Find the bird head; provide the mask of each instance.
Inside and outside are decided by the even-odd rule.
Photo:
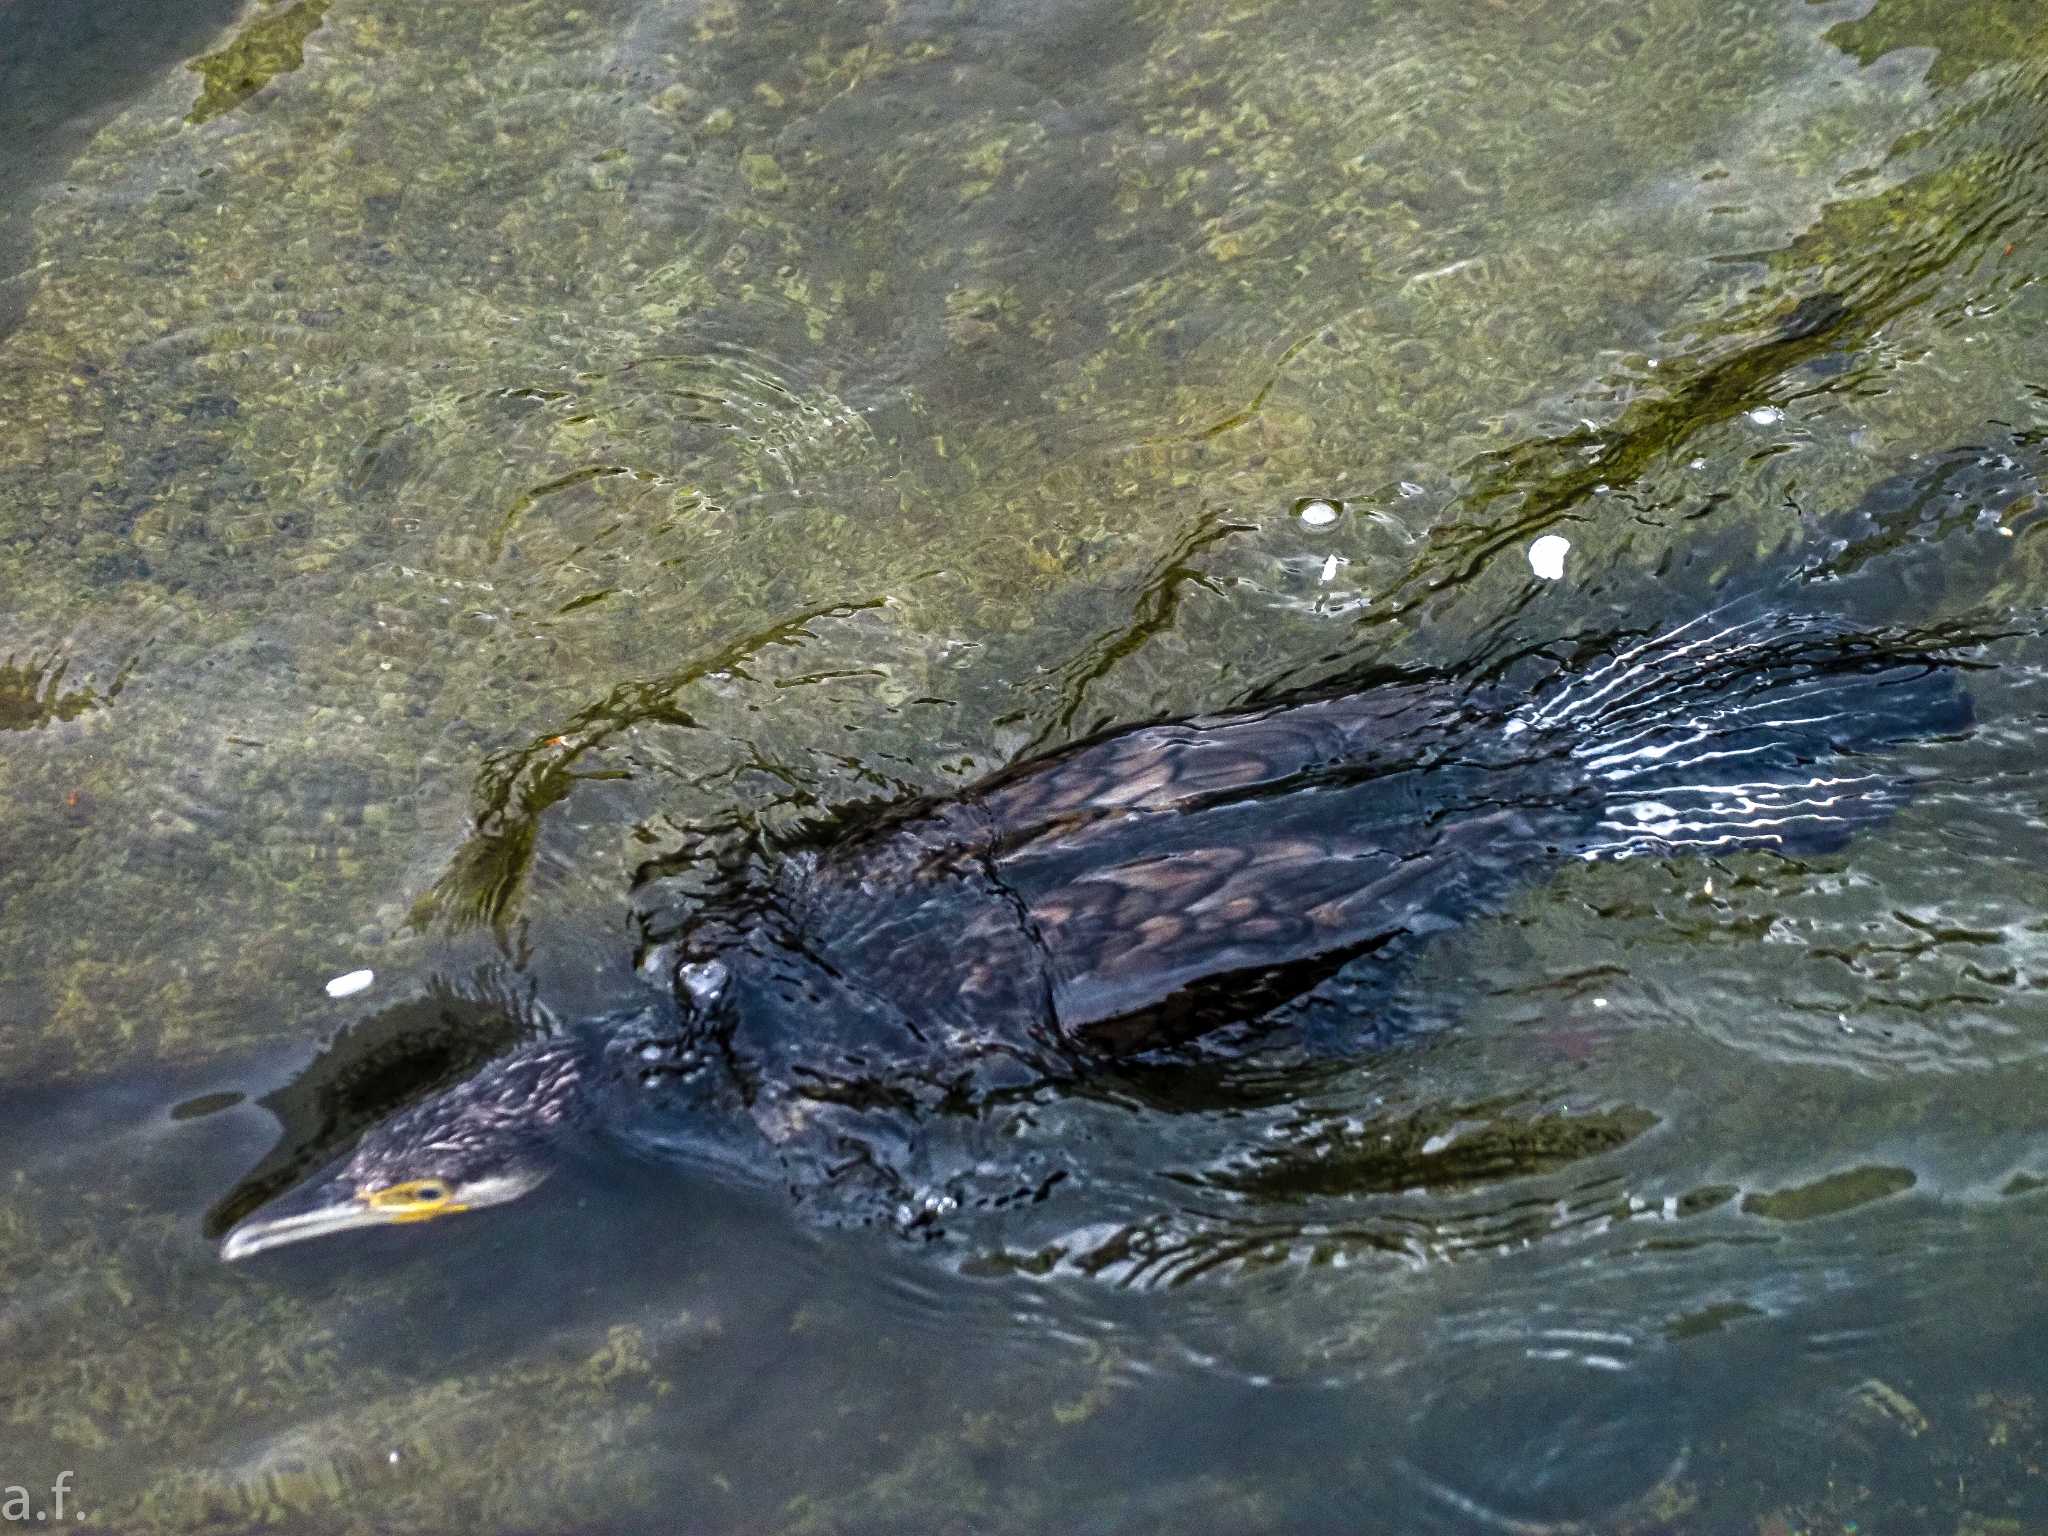
[[[303,1240],[373,1226],[417,1224],[518,1199],[541,1184],[555,1165],[557,1137],[582,1099],[588,1047],[573,1036],[551,1036],[500,1059],[474,1077],[417,1103],[367,1133],[351,1152],[317,1177],[234,1226],[220,1245],[221,1258],[230,1261]]]

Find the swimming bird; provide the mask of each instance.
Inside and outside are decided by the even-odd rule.
[[[1942,651],[1816,611],[1817,584],[1794,580],[1539,668],[1536,678],[1390,674],[1213,714],[1119,729],[1012,766],[953,796],[919,801],[785,859],[772,876],[710,904],[648,960],[661,983],[646,1003],[555,1029],[373,1128],[335,1165],[233,1228],[220,1249],[229,1260],[346,1229],[420,1222],[512,1201],[541,1184],[574,1136],[624,1136],[638,1149],[778,1179],[800,1200],[930,1230],[954,1208],[1041,1199],[1068,1171],[1059,1158],[1009,1150],[1035,1103],[1100,1071],[1260,1047],[1298,1021],[1291,1008],[1337,974],[1393,979],[1421,945],[1564,861],[1710,853],[1827,851],[1895,812],[1912,786],[1877,755],[1898,742],[1965,731],[1972,703]],[[2028,473],[1996,451],[1957,457],[1955,476],[1914,472],[1874,491],[1850,536],[1892,537],[1898,513],[1998,518]],[[1363,1050],[1389,1038],[1385,1023],[1357,1018],[1316,1049]]]

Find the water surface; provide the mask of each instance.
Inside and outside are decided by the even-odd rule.
[[[1236,1140],[1193,1080],[1130,1082],[1059,1108],[1099,1180],[939,1244],[825,1227],[708,1170],[593,1158],[503,1212],[221,1265],[220,1225],[407,1097],[504,1047],[526,1024],[630,996],[637,948],[705,899],[719,858],[1123,722],[1219,707],[1369,665],[1442,665],[1692,602],[1806,537],[1877,482],[2043,419],[2048,31],[2022,0],[1606,0],[957,5],[280,0],[148,22],[81,6],[0,190],[20,316],[0,345],[0,1200],[0,1488],[72,1471],[92,1527],[121,1531],[1978,1530],[2041,1522],[2048,832],[2041,817],[2043,536],[2020,503],[1945,517],[1939,490],[1871,547],[1842,552],[1831,594],[1865,619],[1968,631],[1977,732],[1902,754],[1928,785],[1900,817],[1835,856],[1579,864],[1435,946],[1404,994],[1414,1038],[1374,1059],[1244,1069]],[[1537,582],[1525,551],[1546,532],[1572,540],[1564,581]],[[52,37],[35,0],[11,0],[4,35]],[[367,966],[371,990],[330,1000],[326,980]]]

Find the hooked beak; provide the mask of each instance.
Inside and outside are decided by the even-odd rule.
[[[229,1263],[272,1248],[332,1234],[375,1226],[419,1224],[453,1214],[508,1202],[518,1198],[544,1182],[550,1170],[539,1166],[514,1166],[458,1186],[442,1178],[417,1179],[369,1189],[350,1189],[343,1181],[330,1179],[295,1192],[235,1226],[220,1245],[220,1258]]]
[[[220,1244],[220,1258],[232,1262],[266,1250],[317,1237],[388,1223],[391,1218],[354,1194],[342,1194],[330,1185],[321,1185],[287,1198],[282,1204],[239,1222]]]

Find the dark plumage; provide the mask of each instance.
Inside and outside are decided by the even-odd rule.
[[[1391,978],[1418,945],[1560,860],[1715,850],[1824,850],[1892,812],[1910,787],[1867,755],[1901,739],[1962,730],[1971,709],[1951,670],[1914,648],[1849,632],[1837,621],[1748,599],[1616,646],[1515,692],[1425,677],[1111,733],[1004,771],[955,797],[920,803],[784,864],[772,882],[705,909],[652,967],[674,985],[647,1008],[586,1022],[540,1040],[373,1130],[337,1170],[234,1229],[226,1257],[345,1227],[424,1218],[516,1197],[541,1179],[566,1127],[626,1136],[642,1149],[778,1175],[799,1197],[914,1221],[954,1200],[999,1202],[1041,1194],[1059,1162],[1009,1151],[1007,1110],[1106,1066],[1213,1048],[1245,1049],[1290,1023],[1289,1005],[1339,971]],[[1356,1049],[1385,1037],[1376,1020],[1354,1019],[1317,1049]]]

